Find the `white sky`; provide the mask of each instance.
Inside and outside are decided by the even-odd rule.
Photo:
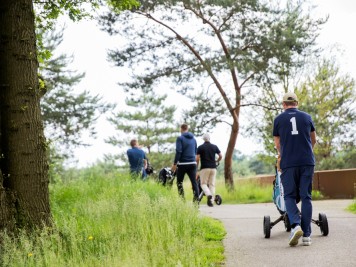
[[[97,94],[101,95],[106,102],[117,103],[121,108],[124,104],[124,94],[117,84],[120,79],[122,74],[111,63],[107,62],[107,49],[118,47],[120,40],[100,31],[95,21],[83,21],[76,23],[66,21],[67,28],[64,32],[64,40],[56,52],[59,53],[74,54],[74,61],[68,68],[86,73],[85,77],[77,88],[78,91],[89,90],[93,95]],[[331,46],[337,43],[344,52],[338,59],[341,69],[349,74],[356,80],[356,41],[352,29],[356,23],[356,0],[311,0],[317,7],[318,15],[330,15],[329,21],[324,26],[319,39],[320,44],[324,47]],[[82,167],[94,163],[99,159],[102,159],[104,154],[111,153],[117,153],[122,149],[105,143],[104,139],[115,134],[114,128],[103,116],[96,125],[98,136],[97,140],[90,139],[91,147],[79,148],[75,150],[75,156],[78,161],[78,167]],[[214,131],[211,136],[211,141],[219,146],[220,150],[224,153],[226,149],[230,131],[226,126],[221,126]],[[236,146],[236,148],[246,154],[251,154],[261,148],[251,139],[246,139],[239,135]],[[184,106],[184,98],[175,96],[175,106]],[[201,138],[197,137],[198,144],[203,142]]]

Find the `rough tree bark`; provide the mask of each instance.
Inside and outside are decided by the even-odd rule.
[[[33,5],[32,0],[1,0],[0,5],[0,109],[0,193],[0,230],[6,229],[12,231],[21,228],[41,227],[45,225],[50,225],[51,219],[48,186],[48,164],[46,154],[46,141],[44,135],[39,102],[40,96],[37,73],[38,65],[36,50],[36,41]]]

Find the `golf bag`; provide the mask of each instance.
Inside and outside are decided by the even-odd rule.
[[[145,170],[146,174],[149,175],[153,174],[154,172],[154,170],[152,166],[148,160],[147,161],[147,168]]]
[[[174,179],[176,174],[175,172],[172,172],[171,168],[167,167],[166,167],[162,169],[161,169],[158,176],[158,182],[164,186],[172,186],[173,184]]]

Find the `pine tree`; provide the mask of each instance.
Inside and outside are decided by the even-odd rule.
[[[130,139],[134,137],[138,139],[139,143],[147,150],[147,155],[154,168],[168,166],[172,164],[174,153],[174,145],[178,129],[174,121],[174,114],[176,110],[176,106],[165,106],[167,95],[158,95],[153,90],[145,88],[135,90],[135,93],[131,92],[130,96],[126,98],[127,110],[118,112],[108,119],[115,127],[118,132],[115,136],[110,137],[106,142],[116,146],[128,146]]]
[[[53,58],[55,50],[63,40],[63,32],[50,32],[52,33],[43,35],[44,45],[43,49],[47,53],[52,56],[40,63],[40,83],[42,86],[43,97],[41,99],[41,107],[46,136],[57,149],[64,157],[70,156],[73,147],[86,145],[81,138],[84,132],[88,132],[90,136],[95,137],[96,132],[95,128],[95,124],[99,117],[106,112],[114,107],[113,105],[103,102],[101,97],[97,95],[93,96],[87,91],[76,93],[75,88],[81,81],[85,75],[84,73],[78,73],[67,68],[74,57],[63,54]]]

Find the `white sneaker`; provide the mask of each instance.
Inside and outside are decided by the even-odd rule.
[[[303,232],[300,226],[299,225],[297,226],[291,230],[291,233],[289,241],[289,245],[292,246],[296,246],[298,243],[300,237],[302,237],[303,233]]]
[[[303,237],[302,240],[304,246],[310,246],[312,242],[311,243],[311,238],[309,237]]]

